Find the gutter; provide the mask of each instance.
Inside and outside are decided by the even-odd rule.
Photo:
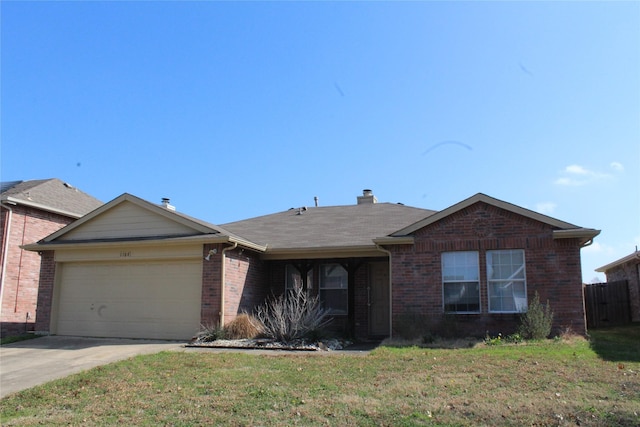
[[[9,205],[0,202],[0,205],[8,211],[8,217],[5,221],[5,226],[3,231],[4,237],[3,257],[2,264],[1,273],[2,277],[0,283],[0,312],[2,312],[2,307],[3,295],[5,287],[5,279],[9,246],[11,226],[13,210]]]
[[[52,213],[61,215],[69,217],[76,219],[81,218],[83,214],[78,213],[56,208],[38,203],[33,202],[26,200],[14,198],[9,196],[10,197],[3,197],[3,202],[6,202],[23,205]]]
[[[389,329],[389,338],[393,338],[393,308],[392,285],[392,255],[390,251],[383,248],[378,244],[376,242],[376,248],[380,251],[386,253],[388,257],[389,269]]]
[[[233,242],[232,246],[228,246],[221,251],[221,294],[220,317],[219,326],[220,328],[224,327],[225,303],[225,278],[226,270],[225,266],[226,262],[226,257],[225,255],[227,251],[233,250],[238,247],[238,242]]]

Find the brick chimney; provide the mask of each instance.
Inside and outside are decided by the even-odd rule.
[[[366,190],[363,190],[363,195],[357,197],[357,203],[358,205],[363,204],[372,204],[377,203],[377,199],[373,194],[372,190],[368,189],[364,189]]]

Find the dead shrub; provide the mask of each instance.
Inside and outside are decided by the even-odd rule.
[[[258,336],[262,332],[258,320],[249,314],[243,313],[238,315],[235,319],[231,321],[224,327],[225,333],[225,338],[230,339],[252,339]]]
[[[331,321],[328,311],[320,305],[319,298],[310,296],[300,287],[295,287],[294,289],[286,292],[278,297],[272,297],[256,309],[256,316],[262,326],[264,335],[277,341],[285,343],[317,335],[321,329]]]

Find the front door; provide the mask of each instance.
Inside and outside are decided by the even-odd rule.
[[[369,264],[369,283],[368,288],[369,320],[369,336],[390,336],[389,323],[390,302],[389,299],[389,274],[388,263],[384,262],[378,262]]]

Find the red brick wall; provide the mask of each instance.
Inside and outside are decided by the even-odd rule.
[[[225,245],[204,245],[203,258],[207,256],[210,250],[215,250],[216,254],[211,255],[209,261],[203,260],[202,288],[201,305],[201,324],[209,327],[219,324],[220,316],[220,301],[221,296],[220,292],[221,272],[221,252]]]
[[[262,262],[257,254],[248,250],[236,249],[225,253],[225,316],[224,323],[226,324],[243,312],[252,312],[254,307],[263,302],[268,293],[265,285],[264,274],[265,270]]]
[[[38,253],[22,250],[19,246],[24,244],[35,243],[73,221],[74,219],[59,215],[21,206],[13,206],[12,210],[8,252],[2,255],[7,257],[3,283],[1,319],[3,336],[15,334],[33,330],[36,319],[36,312],[41,258]],[[9,212],[2,208],[3,252],[5,247],[5,235],[7,230],[5,222],[9,216]]]
[[[606,271],[607,282],[612,282],[620,280],[627,280],[628,284],[630,303],[632,322],[640,322],[640,259],[636,258],[622,265],[617,266],[610,270]]]
[[[512,213],[484,203],[477,203],[414,233],[415,245],[389,246],[392,253],[392,283],[394,324],[404,316],[420,315],[427,319],[429,329],[435,333],[444,334],[464,334],[482,336],[488,332],[493,335],[498,333],[507,334],[515,332],[519,324],[518,314],[493,314],[488,312],[486,269],[486,250],[523,249],[525,253],[527,297],[530,302],[537,291],[543,303],[549,300],[554,314],[554,331],[570,328],[575,333],[584,334],[586,330],[580,262],[580,250],[577,241],[572,239],[553,240],[551,226]],[[449,251],[478,251],[479,259],[481,294],[481,313],[444,316],[442,296],[441,253]]]
[[[54,255],[54,251],[43,251],[41,257],[39,290],[37,298],[37,313],[35,325],[35,331],[42,333],[49,333],[50,329],[52,304],[55,279],[55,273],[56,265]]]

